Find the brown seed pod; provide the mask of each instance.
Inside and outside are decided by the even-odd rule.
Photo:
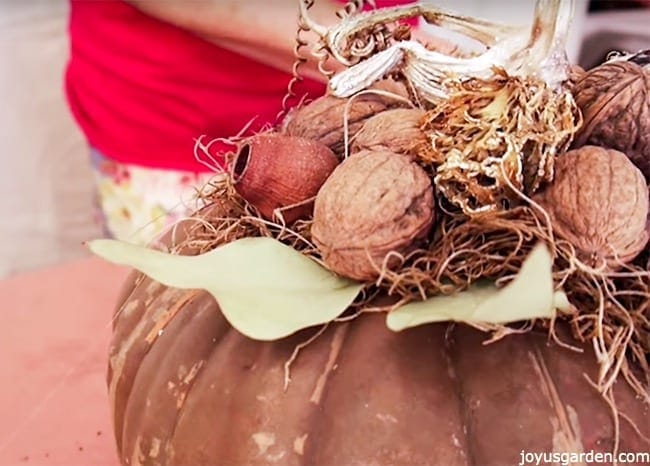
[[[342,155],[345,149],[344,132],[344,124],[346,116],[346,106],[349,99],[338,98],[330,95],[325,95],[302,107],[290,112],[282,123],[281,132],[288,135],[298,136],[316,140],[326,145],[337,154]],[[354,98],[347,111],[348,132],[351,138],[363,125],[368,118],[387,109],[404,105],[404,103],[398,99],[379,94],[368,93]],[[378,83],[373,89],[408,98],[408,93],[404,85],[393,80],[388,79]]]
[[[400,154],[413,154],[420,147],[428,144],[428,138],[421,128],[426,111],[416,108],[399,108],[384,111],[366,120],[362,128],[355,136],[352,147],[352,152],[357,152],[364,149],[375,150],[385,149]]]
[[[237,153],[233,159],[231,169],[235,190],[247,201],[256,208],[265,219],[273,219],[275,210],[299,204],[295,207],[280,211],[284,221],[290,223],[311,213],[313,202],[304,202],[315,197],[322,184],[338,164],[338,159],[328,147],[316,141],[298,137],[287,136],[275,133],[262,133],[249,138],[239,145]]]
[[[419,240],[427,237],[434,220],[434,204],[433,189],[430,179],[422,168],[402,155],[387,151],[372,151],[364,150],[351,156],[338,166],[320,190],[315,202],[312,230],[312,238],[322,255],[324,262],[329,269],[343,276],[358,280],[373,280],[378,277],[386,256],[391,252],[402,254],[409,252]],[[386,264],[390,269],[400,263],[399,257],[391,257]]]
[[[583,114],[584,123],[575,138],[573,147],[579,147],[586,144],[593,144],[618,150],[626,154],[643,173],[647,180],[650,180],[650,64],[642,65],[633,61],[620,60],[605,63],[585,73],[575,84],[573,91],[575,99]]]
[[[581,148],[567,152],[556,160],[554,181],[537,199],[550,215],[554,229],[562,237],[569,241],[578,251],[580,258],[591,265],[598,266],[604,262],[613,267],[631,261],[642,251],[647,242],[646,220],[648,215],[648,190],[642,174],[622,152],[595,146],[585,146]]]

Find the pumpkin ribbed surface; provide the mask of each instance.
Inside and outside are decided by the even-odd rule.
[[[511,335],[492,345],[483,345],[486,335],[463,326],[429,325],[394,334],[386,328],[383,315],[364,315],[351,322],[331,325],[324,334],[301,351],[291,368],[291,382],[284,391],[284,367],[296,345],[308,339],[314,329],[277,342],[255,342],[234,331],[221,314],[215,301],[204,292],[171,289],[134,274],[126,285],[119,306],[110,353],[108,383],[119,454],[123,465],[232,466],[342,466],[519,465],[521,452],[547,452],[610,451],[615,433],[609,408],[581,374],[596,376],[595,356],[589,350],[579,354],[548,343],[546,334]],[[648,408],[621,381],[616,391],[617,408],[629,416],[647,437],[650,433]],[[620,451],[647,451],[647,447],[626,421],[622,421]]]

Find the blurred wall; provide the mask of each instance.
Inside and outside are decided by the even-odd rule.
[[[92,220],[92,177],[88,163],[85,143],[68,112],[63,93],[63,75],[67,54],[67,0],[0,0],[0,277],[82,256],[85,252],[81,245],[81,241],[100,235]]]
[[[585,25],[584,31],[584,44],[582,48],[579,62],[585,69],[589,69],[603,62],[610,52],[633,53],[650,48],[650,3],[647,3],[645,9],[623,9],[616,11],[602,11],[591,13]]]

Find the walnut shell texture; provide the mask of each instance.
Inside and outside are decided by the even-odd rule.
[[[352,155],[336,168],[320,190],[315,201],[312,231],[312,239],[320,251],[327,267],[345,277],[360,280],[376,280],[388,252],[407,253],[417,241],[429,233],[434,221],[434,200],[432,183],[424,170],[405,156],[388,151],[373,151],[365,150]],[[401,261],[396,257],[388,260],[387,266],[391,268]]]
[[[650,68],[628,61],[616,61],[603,64],[585,73],[576,83],[573,89],[574,97],[583,114],[584,122],[574,141],[574,147],[579,147],[586,144],[603,146],[618,150],[624,153],[640,168],[647,180],[650,180]]]
[[[281,131],[287,135],[298,136],[316,140],[326,145],[337,154],[342,154],[345,148],[344,131],[344,124],[346,113],[346,106],[349,100],[329,95],[325,95],[302,107],[290,112],[282,123]],[[348,109],[348,129],[350,137],[360,130],[364,123],[369,117],[388,109],[405,105],[400,100],[378,94],[369,93],[355,97]],[[376,84],[373,88],[408,98],[408,93],[404,85],[393,80],[387,79]]]
[[[428,139],[421,127],[426,114],[424,110],[416,108],[397,108],[384,111],[366,120],[362,128],[355,136],[352,147],[352,152],[357,152],[363,149],[386,149],[399,154],[411,154],[420,147],[428,144]]]
[[[554,181],[540,196],[539,201],[549,212],[554,227],[558,233],[572,243],[587,260],[597,265],[604,260],[610,265],[628,262],[638,255],[647,243],[646,221],[648,213],[648,189],[642,174],[621,151],[594,146],[583,146],[582,148],[570,151],[556,160],[556,172]]]

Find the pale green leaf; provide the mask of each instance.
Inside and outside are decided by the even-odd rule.
[[[554,316],[556,308],[562,308],[567,305],[566,297],[562,291],[554,292],[552,273],[552,258],[545,245],[541,244],[534,248],[523,264],[517,276],[507,285],[500,289],[490,282],[475,283],[467,290],[454,295],[433,297],[423,301],[411,302],[387,314],[387,326],[392,330],[397,331],[416,326],[435,322],[452,321],[481,324],[503,324],[539,318],[550,318]]]
[[[184,256],[174,255],[114,240],[96,240],[88,243],[90,251],[110,262],[133,267],[166,286],[189,289],[203,289],[213,295],[230,324],[243,334],[256,340],[272,340],[282,338],[302,329],[332,321],[350,305],[361,290],[362,285],[341,278],[292,248],[270,238],[244,238],[219,247],[207,253],[196,256]]]

